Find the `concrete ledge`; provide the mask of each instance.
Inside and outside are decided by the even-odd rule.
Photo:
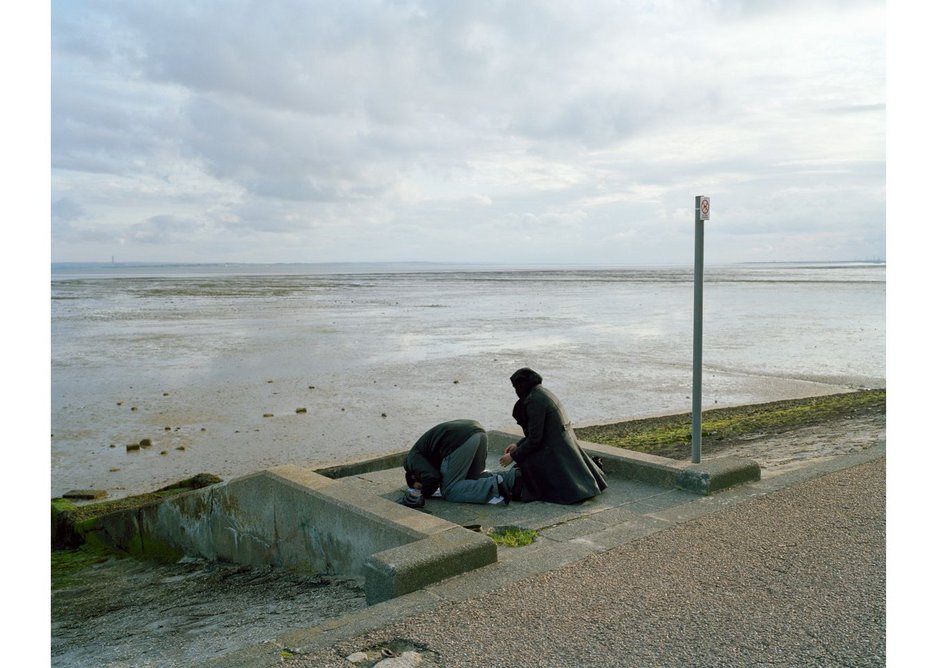
[[[698,465],[667,458],[586,441],[578,439],[580,446],[591,455],[603,457],[606,474],[670,488],[676,487],[702,494],[707,494],[740,482],[759,480],[759,466],[755,461],[738,458],[717,458]],[[315,469],[315,473],[330,479],[338,479],[402,467],[408,449],[383,455],[358,459]],[[493,430],[487,431],[489,458],[500,456],[507,445],[522,438],[522,432]]]
[[[602,457],[606,474],[616,477],[639,481],[667,488],[678,488],[704,495],[738,484],[761,480],[759,464],[753,460],[736,457],[717,457],[698,464],[590,442],[578,439],[579,444],[589,455]],[[402,467],[408,451],[403,450],[383,455],[363,458],[316,469],[314,473],[334,480]],[[522,432],[494,430],[487,432],[489,458],[500,456],[507,445],[522,438]],[[401,475],[403,483],[403,469]]]
[[[602,457],[605,474],[630,479],[664,487],[675,487],[680,473],[680,462],[667,458],[579,440],[581,446],[590,456],[597,456]]]
[[[419,541],[373,554],[364,565],[366,602],[370,605],[412,592],[439,581],[498,561],[496,544],[487,537],[460,527],[435,534]]]
[[[282,466],[129,510],[98,517],[85,538],[139,556],[176,560],[184,555],[256,566],[274,566],[364,579],[368,604],[375,603],[496,561],[496,546],[489,538],[432,515],[410,509],[376,494],[374,486],[356,476],[335,480],[298,466]],[[373,470],[374,459],[358,470]]]
[[[396,504],[383,477],[400,468],[400,484],[404,483],[402,464],[407,450],[314,469],[286,465],[182,494],[163,501],[97,518],[85,537],[140,556],[176,559],[185,555],[257,566],[274,566],[364,579],[367,603],[372,604],[406,594],[438,581],[496,562],[497,546],[485,535],[469,531],[450,521]],[[760,480],[760,468],[754,461],[738,458],[717,458],[698,465],[582,441],[586,453],[603,458],[607,477],[633,480],[704,495],[744,482]],[[493,430],[488,432],[490,464],[520,434]]]
[[[759,481],[761,477],[761,471],[757,462],[749,459],[728,456],[717,458],[697,464],[687,464],[676,479],[676,487],[700,494],[705,495],[743,483]]]
[[[578,439],[579,444],[589,455],[602,457],[605,473],[609,476],[639,481],[667,488],[677,488],[703,495],[707,495],[738,484],[760,480],[762,474],[757,461],[736,457],[719,457],[697,464],[590,442]],[[488,437],[489,456],[501,455],[507,445],[518,440],[522,432],[490,431]]]
[[[409,450],[407,449],[375,457],[370,457],[347,461],[325,467],[314,469],[316,474],[332,479],[336,479],[394,468],[402,468]],[[402,469],[402,481],[405,474]]]

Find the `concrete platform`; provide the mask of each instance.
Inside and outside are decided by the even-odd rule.
[[[500,561],[522,560],[525,569],[544,570],[663,528],[662,514],[687,506],[692,500],[739,483],[760,480],[760,468],[754,461],[736,458],[718,458],[699,466],[590,443],[581,443],[588,454],[602,456],[609,486],[599,497],[569,506],[538,502],[503,505],[461,504],[432,499],[419,511],[398,504],[404,488],[403,462],[406,451],[309,470],[295,466],[279,467],[181,495],[140,509],[101,518],[87,533],[95,539],[133,554],[177,558],[185,555],[259,566],[266,565],[360,578],[370,606]],[[499,548],[485,535],[488,529],[508,524],[539,531],[537,542],[524,548]],[[498,457],[519,434],[489,431],[489,469],[498,470]]]
[[[626,517],[637,517],[686,503],[691,499],[739,484],[760,480],[760,467],[752,460],[732,457],[716,458],[698,465],[597,444],[579,441],[586,452],[602,458],[609,488],[597,497],[571,506],[539,502],[515,503],[508,506],[453,503],[430,498],[421,511],[460,526],[479,525],[483,531],[498,526],[513,525],[540,531],[563,525],[568,536],[587,531],[592,527],[622,524]],[[392,455],[341,464],[317,470],[320,474],[332,477],[363,480],[373,487],[375,493],[389,500],[398,501],[404,488],[402,465],[406,450]],[[520,437],[510,432],[490,431],[487,469],[499,470],[498,460],[507,445]]]
[[[882,444],[855,453],[818,461],[776,476],[732,487],[711,496],[682,492],[687,503],[676,505],[663,499],[659,510],[654,509],[654,497],[669,494],[669,490],[658,489],[639,482],[634,483],[638,502],[651,502],[638,516],[625,515],[623,524],[604,525],[598,523],[596,532],[570,537],[563,528],[565,522],[543,529],[534,544],[519,548],[499,547],[497,562],[427,586],[420,590],[355,611],[317,626],[283,633],[269,641],[248,647],[201,664],[202,668],[252,668],[273,667],[282,664],[281,653],[286,650],[293,654],[313,653],[345,639],[355,637],[421,613],[433,611],[458,602],[487,597],[489,593],[537,574],[557,569],[590,556],[602,554],[654,533],[673,530],[688,522],[720,513],[741,503],[760,498],[806,481],[884,457],[887,448]],[[508,514],[525,507],[521,504],[482,510],[500,523]],[[426,507],[436,513],[445,513],[460,505],[433,501]]]

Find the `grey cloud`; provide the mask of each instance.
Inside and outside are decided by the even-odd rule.
[[[779,14],[823,10],[833,11],[854,10],[864,6],[882,6],[883,2],[879,0],[716,0],[712,2],[707,2],[699,4],[699,9],[714,9],[718,14],[727,19],[741,19],[770,18],[774,15]]]
[[[55,3],[53,7],[53,193],[69,197],[75,208],[62,204],[54,235],[119,229],[122,241],[155,250],[161,243],[205,243],[209,252],[224,242],[227,253],[290,252],[305,260],[347,246],[373,259],[420,252],[415,239],[438,252],[471,227],[480,246],[489,238],[512,244],[510,231],[533,215],[558,256],[561,238],[596,257],[588,236],[612,239],[626,231],[640,260],[654,241],[637,231],[675,225],[697,188],[706,187],[729,204],[722,212],[739,220],[759,214],[761,202],[824,177],[829,183],[835,207],[819,191],[807,196],[801,220],[856,214],[865,207],[875,217],[882,211],[875,188],[883,183],[883,152],[847,138],[882,134],[883,86],[875,66],[880,42],[825,44],[824,58],[808,56],[797,68],[779,42],[755,44],[751,34],[770,35],[776,17],[786,17],[788,31],[827,20],[853,5],[775,2],[619,3],[514,2],[503,3],[278,1],[216,4],[139,0],[132,2]],[[855,192],[857,206],[849,210],[838,203],[840,193]],[[466,203],[477,196],[491,203],[484,209]],[[408,230],[413,239],[403,242],[394,230]],[[865,86],[870,95],[859,100],[853,91]],[[653,246],[658,253],[672,237]]]
[[[84,209],[76,202],[69,198],[61,198],[52,202],[51,209],[51,214],[54,221],[60,221],[66,223],[80,219],[85,215]]]
[[[138,86],[116,87],[111,83],[70,78],[62,73],[53,73],[53,84],[51,124],[54,168],[107,173],[125,173],[139,169],[141,164],[168,143],[173,143],[179,132],[174,124],[177,117],[175,99],[158,90],[143,90]]]
[[[135,224],[128,229],[127,239],[137,243],[148,244],[177,244],[188,243],[202,235],[206,228],[206,224],[194,218],[162,214],[153,216],[143,222]]]
[[[819,111],[832,114],[843,114],[847,113],[852,114],[882,114],[886,112],[886,104],[882,103],[876,104],[861,104],[843,105],[821,108],[820,107]]]
[[[77,202],[71,198],[63,197],[54,200],[51,205],[51,216],[52,236],[54,240],[71,241],[79,241],[89,237],[100,240],[108,236],[93,228],[89,229],[82,223],[87,215],[86,210]]]
[[[389,175],[375,177],[374,164],[396,160],[390,151],[387,156],[375,155],[375,149],[368,141],[368,133],[354,121],[286,113],[273,114],[249,105],[237,106],[208,98],[197,98],[186,107],[190,126],[184,149],[189,156],[203,164],[211,175],[238,183],[250,193],[265,197],[282,197],[294,200],[325,201],[353,197],[376,196],[392,186],[394,179]]]

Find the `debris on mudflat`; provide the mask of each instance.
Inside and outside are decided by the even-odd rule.
[[[103,498],[107,496],[107,491],[101,490],[86,489],[84,490],[72,490],[63,494],[63,498],[79,500],[94,500]]]

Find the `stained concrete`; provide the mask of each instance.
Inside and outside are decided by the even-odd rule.
[[[397,503],[404,489],[403,462],[406,451],[314,469],[291,466],[278,467],[181,495],[134,511],[101,518],[94,536],[108,544],[136,554],[174,558],[184,555],[256,566],[271,565],[296,570],[355,577],[363,580],[367,603],[374,605],[502,560],[524,558],[527,568],[557,565],[662,528],[658,515],[722,488],[760,479],[759,465],[743,458],[718,459],[696,465],[584,442],[584,450],[603,459],[609,487],[598,497],[570,506],[538,502],[503,505],[460,504],[430,499],[422,510],[409,509]],[[510,553],[499,551],[485,533],[491,527],[511,525],[537,530],[542,540]],[[489,432],[489,468],[498,469],[498,459],[506,445],[519,437],[511,432]]]

